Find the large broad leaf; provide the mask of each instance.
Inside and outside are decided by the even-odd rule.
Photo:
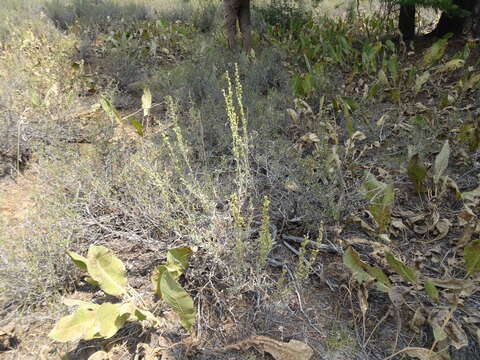
[[[450,37],[444,37],[436,42],[428,49],[426,51],[422,60],[423,66],[428,67],[439,61],[443,57],[448,39]]]
[[[187,293],[170,274],[167,270],[161,275],[160,285],[162,298],[180,317],[180,321],[183,327],[188,330],[192,329],[196,317],[193,300]]]
[[[122,316],[120,313],[121,304],[103,303],[96,311],[96,321],[99,327],[99,334],[105,338],[109,338],[115,335],[120,328],[124,325],[129,316],[125,314]]]
[[[190,247],[178,247],[180,248],[175,248],[168,251],[167,254],[167,264],[177,264],[181,266],[184,271],[188,266],[189,262],[188,258],[192,251]]]
[[[352,247],[348,247],[348,248],[343,255],[343,262],[352,272],[354,277],[360,284],[366,281],[371,279],[371,276],[363,269],[362,262],[358,254]]]
[[[98,282],[102,290],[108,294],[115,296],[120,296],[126,292],[126,287],[127,279],[125,275],[125,267],[122,261],[116,257],[106,248],[102,246],[91,246],[89,249],[87,259],[88,272],[94,280]]]
[[[152,273],[151,278],[152,284],[154,288],[154,293],[158,295],[160,298],[162,297],[160,285],[160,282],[162,274],[167,271],[167,266],[163,265],[160,265],[155,267]]]
[[[417,284],[417,279],[415,270],[407,266],[400,261],[396,259],[395,258],[392,254],[388,253],[386,256],[386,259],[391,268],[398,274],[408,281]]]
[[[446,140],[442,148],[442,149],[435,159],[434,166],[434,183],[436,184],[438,183],[440,178],[443,174],[448,166],[448,162],[450,153],[450,149],[449,145],[448,140]]]
[[[79,308],[74,314],[63,317],[56,325],[52,331],[47,335],[51,338],[57,341],[64,342],[75,341],[84,338],[92,338],[95,332],[95,311],[88,310],[84,308]]]
[[[76,299],[64,299],[63,302],[66,305],[72,307],[72,306],[76,306],[89,310],[96,310],[100,305],[93,303],[88,302]]]
[[[468,246],[464,248],[464,258],[466,266],[467,274],[470,275],[480,271],[480,240],[475,240]]]
[[[71,251],[67,251],[68,256],[71,258],[75,265],[83,271],[87,272],[87,259],[84,257],[76,253]]]

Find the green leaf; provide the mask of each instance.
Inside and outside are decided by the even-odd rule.
[[[160,321],[154,314],[149,311],[143,309],[137,308],[136,308],[134,313],[133,314],[134,317],[139,321],[144,321],[146,320],[151,322],[154,326],[158,326],[160,325]]]
[[[427,170],[424,165],[420,158],[418,153],[411,155],[408,164],[407,169],[407,173],[410,179],[414,184],[415,188],[417,192],[421,192],[425,191],[424,187],[423,182],[427,174]]]
[[[134,118],[130,119],[130,124],[135,127],[137,134],[143,137],[144,135],[144,126],[139,122],[135,119]]]
[[[158,295],[161,299],[162,295],[161,292],[160,283],[161,277],[164,272],[167,271],[167,267],[164,265],[160,265],[155,267],[152,273],[151,278],[152,283],[154,288],[154,293]]]
[[[398,274],[406,280],[413,283],[417,284],[417,279],[415,270],[409,267],[408,267],[400,261],[396,259],[395,258],[392,254],[388,253],[386,255],[386,259],[391,268]]]
[[[68,256],[71,258],[75,265],[83,271],[87,272],[87,259],[84,257],[76,253],[71,251],[67,251]]]
[[[474,241],[468,246],[464,247],[464,258],[466,266],[467,275],[470,275],[480,271],[480,239]]]
[[[161,277],[160,284],[162,298],[180,317],[180,321],[183,327],[188,330],[191,330],[195,321],[196,316],[194,307],[193,300],[187,293],[170,274],[168,271],[165,271]]]
[[[439,61],[443,57],[446,47],[447,42],[449,37],[444,37],[436,42],[428,49],[426,51],[422,60],[423,66],[428,67]]]
[[[480,73],[474,73],[476,74],[472,74],[470,78],[467,80],[463,86],[463,89],[466,90],[473,89],[471,88],[477,87],[477,86],[480,82]]]
[[[110,102],[107,98],[102,96],[100,100],[100,103],[103,109],[112,121],[116,121],[119,125],[121,124],[122,120],[120,115],[113,105]]]
[[[343,256],[343,261],[346,266],[351,270],[356,280],[360,283],[370,280],[373,278],[377,280],[376,284],[379,290],[386,292],[392,285],[388,278],[381,269],[371,266],[363,262],[360,258],[357,252],[350,246],[345,252]]]
[[[91,285],[96,287],[100,287],[99,283],[90,277],[85,277],[84,280]]]
[[[142,97],[142,106],[144,114],[144,117],[149,116],[150,114],[152,103],[152,96],[151,92],[149,88],[145,88]]]
[[[121,304],[103,303],[98,308],[96,311],[96,315],[95,319],[98,324],[100,330],[99,331],[100,336],[105,338],[109,338],[115,335],[120,328],[126,323],[127,316],[121,316],[120,312],[120,308]]]
[[[448,166],[448,162],[450,153],[450,149],[449,145],[448,140],[446,140],[439,154],[436,156],[434,164],[434,184],[438,184],[440,178],[443,174]]]
[[[424,284],[425,292],[426,290],[427,295],[435,301],[438,302],[439,300],[439,292],[436,286],[431,281],[427,280]]]
[[[125,276],[125,267],[122,261],[113,255],[110,250],[102,246],[91,246],[88,251],[87,262],[89,273],[94,280],[98,282],[102,290],[108,294],[115,296],[121,295],[125,293],[127,280]]]
[[[445,72],[449,72],[454,71],[464,66],[465,62],[464,60],[460,59],[452,59],[438,68],[437,72],[441,73]]]
[[[388,90],[387,91],[389,95],[393,102],[400,103],[401,99],[401,93],[399,88],[392,88]]]
[[[430,79],[430,73],[427,71],[424,72],[424,73],[416,77],[414,89],[415,90],[415,94],[419,92],[424,84]]]
[[[192,251],[190,247],[178,247],[180,248],[175,248],[168,251],[167,254],[167,264],[179,264],[182,268],[184,271],[188,266],[189,262],[188,258]]]
[[[367,272],[379,282],[379,289],[383,291],[387,291],[388,288],[392,287],[392,285],[390,281],[383,271],[379,268],[371,266],[367,264],[365,264],[365,265]]]
[[[354,277],[360,284],[366,281],[371,279],[371,276],[363,269],[362,262],[358,254],[352,247],[348,247],[348,248],[343,255],[343,262],[352,272]]]
[[[87,337],[85,336],[92,337],[92,331],[95,327],[95,311],[91,311],[80,307],[75,313],[64,317],[58,322],[54,328],[48,335],[51,338],[57,341],[62,342],[74,341]]]

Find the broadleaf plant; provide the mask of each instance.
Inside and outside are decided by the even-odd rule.
[[[122,328],[127,321],[148,321],[154,326],[160,326],[160,320],[151,312],[136,305],[134,296],[130,294],[125,273],[125,267],[122,261],[113,255],[110,250],[102,246],[90,246],[87,258],[73,252],[68,252],[69,256],[79,269],[86,272],[91,276],[84,279],[94,285],[98,285],[105,293],[122,298],[122,302],[114,303],[106,302],[101,304],[97,304],[79,300],[69,299],[64,300],[65,305],[78,307],[75,312],[60,319],[49,334],[50,338],[62,342],[74,341],[82,339],[87,340],[98,338],[111,338]],[[155,292],[162,290],[162,299],[180,315],[181,323],[185,328],[190,330],[193,326],[195,319],[193,300],[178,283],[176,279],[185,271],[188,264],[188,256],[192,251],[187,247],[173,249],[166,255],[169,260],[167,266],[160,266],[155,269],[151,279],[159,277],[159,286],[155,288]],[[164,271],[168,276],[161,276]]]
[[[156,294],[163,300],[179,315],[182,326],[188,330],[192,329],[195,319],[195,311],[192,299],[180,285],[177,280],[184,272],[188,266],[189,261],[188,258],[193,251],[188,247],[173,248],[167,252],[167,263],[157,266],[152,273],[151,280]]]

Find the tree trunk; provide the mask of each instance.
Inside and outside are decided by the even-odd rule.
[[[404,40],[409,40],[413,38],[415,34],[415,5],[400,5],[399,26],[398,24],[399,30],[402,35]]]

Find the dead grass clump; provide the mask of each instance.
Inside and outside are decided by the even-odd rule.
[[[4,50],[0,56],[0,132],[4,135],[0,147],[0,156],[12,160],[14,168],[18,168],[30,154],[48,143],[84,141],[91,135],[91,131],[80,122],[72,121],[81,108],[80,100],[77,96],[83,86],[83,70],[81,64],[74,64],[71,59],[74,52],[74,37],[59,33],[53,26],[45,25],[43,31],[37,32],[27,27],[12,28],[9,40],[3,44]]]
[[[18,183],[7,188],[1,196],[3,225],[2,233],[3,239],[2,246],[4,250],[0,259],[0,288],[4,297],[1,301],[16,307],[24,307],[40,304],[71,287],[74,279],[74,273],[65,255],[72,243],[81,232],[78,208],[78,183],[70,177],[72,173],[71,162],[80,160],[73,158],[64,150],[61,154],[62,161],[41,160],[23,176],[19,178]]]
[[[102,32],[127,19],[137,21],[146,19],[150,13],[149,9],[143,4],[137,2],[109,0],[105,1],[75,0],[66,1],[52,0],[47,0],[44,5],[44,9],[46,14],[59,29],[65,30],[74,25]]]

